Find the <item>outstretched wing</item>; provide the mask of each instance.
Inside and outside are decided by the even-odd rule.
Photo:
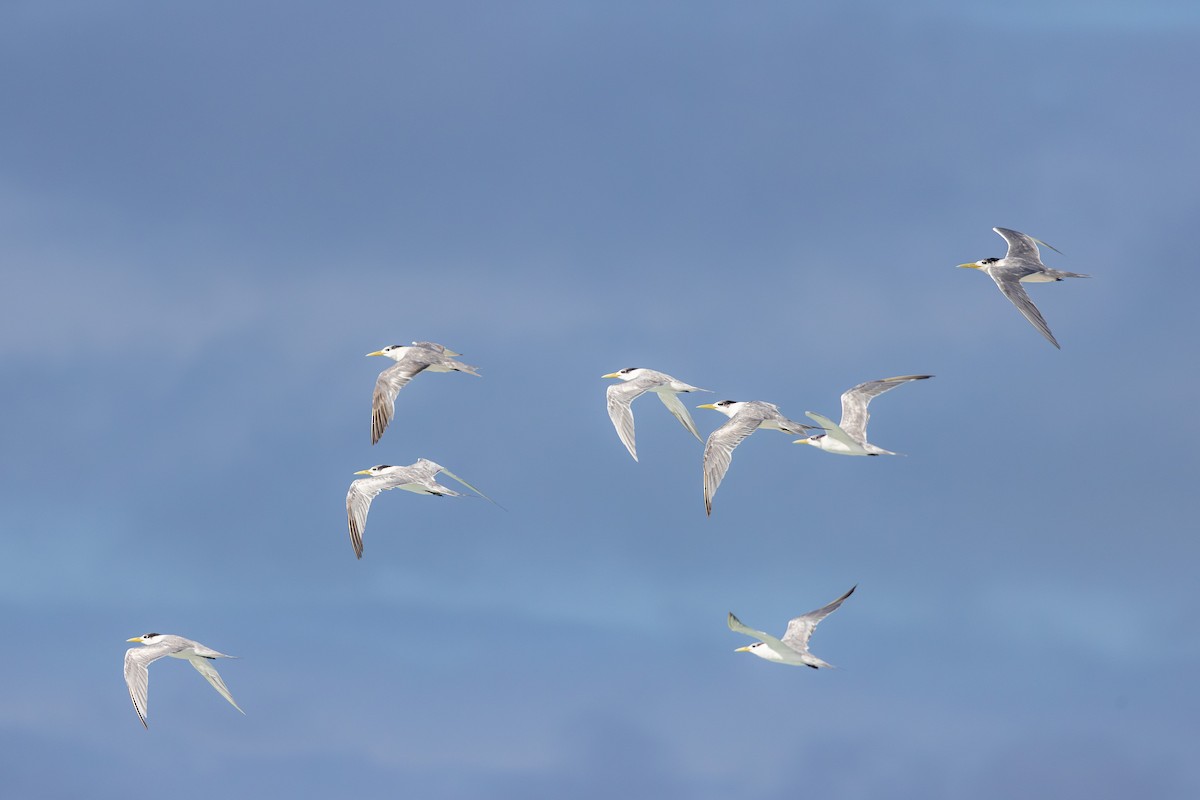
[[[991,276],[1001,291],[1038,331],[1057,348],[1061,348],[1040,312],[1031,300],[1020,282],[1018,274],[1008,273],[991,270]]]
[[[672,413],[689,432],[693,434],[698,441],[703,441],[687,409],[676,394],[668,392],[657,392],[659,398],[667,409]]]
[[[504,508],[475,487],[444,467],[440,468],[441,473],[458,482],[478,495],[483,498],[503,509]],[[451,494],[457,495],[456,492]]]
[[[786,631],[781,641],[789,647],[802,653],[807,652],[809,639],[820,621],[838,608],[855,590],[855,586],[836,600],[821,608],[797,617],[790,620]]]
[[[609,385],[606,392],[608,412],[619,438],[636,462],[638,458],[636,452],[634,419],[631,407],[631,402],[649,389],[653,381],[633,380]]]
[[[372,444],[377,443],[393,417],[395,400],[398,393],[413,377],[428,366],[427,361],[411,359],[407,356],[382,372],[377,380],[372,399]]]
[[[881,379],[862,383],[844,392],[841,397],[842,416],[840,426],[848,435],[862,444],[866,442],[866,427],[869,420],[868,405],[873,398],[907,382],[933,377],[929,375],[908,375]]]
[[[807,411],[806,415],[818,423],[824,430],[826,435],[833,439],[841,442],[855,452],[861,449],[861,443],[852,438],[838,425],[829,418],[815,412]]]
[[[411,346],[425,348],[431,350],[448,357],[457,356],[461,355],[459,352],[453,351],[438,343],[425,341],[418,342],[414,341]]]
[[[169,646],[160,645],[158,646],[140,646],[127,650],[124,661],[124,676],[131,699],[140,720],[148,728],[146,719],[148,704],[148,664],[166,655],[171,650]]]
[[[762,631],[756,630],[744,625],[732,612],[729,612],[727,622],[729,628],[736,632],[764,642],[777,644],[781,641],[773,636]]]
[[[758,428],[763,418],[757,414],[747,414],[739,412],[709,436],[705,448],[703,460],[704,497],[706,514],[711,515],[712,499],[730,466],[733,450],[746,438]]]
[[[362,536],[372,500],[384,489],[388,487],[390,481],[372,476],[353,481],[350,485],[346,499],[349,533],[353,548],[357,558],[362,559],[363,545]]]
[[[192,657],[187,660],[213,687],[221,695],[240,712],[244,714],[233,698],[216,669],[212,665],[210,659],[203,657]]]
[[[1039,251],[1037,245],[1041,244],[1061,254],[1055,247],[1026,234],[1006,228],[995,227],[992,229],[1005,240],[1008,246],[1006,259],[1015,259],[1028,260],[1041,263]]]

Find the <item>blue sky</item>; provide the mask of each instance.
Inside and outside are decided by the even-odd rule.
[[[1197,461],[1194,231],[1200,203],[1193,4],[915,4],[535,3],[10,3],[0,10],[0,369],[6,389],[0,433],[1,774],[11,797],[121,797],[134,785],[176,783],[175,795],[542,798],[827,796],[840,798],[1183,797],[1198,792]],[[904,458],[836,459],[766,430],[743,443],[706,519],[701,496],[700,447],[651,399],[635,403],[640,464],[629,459],[604,411],[604,374],[631,365],[660,369],[726,396],[835,415],[841,391],[863,380],[906,373],[936,374],[876,401],[870,438]],[[347,538],[343,495],[355,469],[427,457],[444,464],[504,505],[386,493],[375,502],[360,563]],[[1064,348],[1057,352],[979,275],[953,265],[1004,253],[996,224],[1054,243],[1048,264],[1096,277],[1029,289]],[[120,678],[126,638],[151,630],[179,633],[241,658],[220,666],[244,718],[180,663],[153,667],[148,733],[138,723]],[[485,376],[422,375],[400,394],[395,422],[371,448],[369,394],[381,362],[363,353],[413,339],[446,342]],[[836,671],[791,670],[731,652],[747,641],[725,629],[726,611],[772,632],[857,584],[859,590],[812,640]],[[724,419],[703,409],[693,415],[705,435]]]

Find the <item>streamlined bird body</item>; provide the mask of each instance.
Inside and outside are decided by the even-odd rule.
[[[1042,315],[1027,294],[1021,283],[1057,282],[1067,278],[1089,278],[1089,275],[1052,269],[1042,263],[1038,246],[1040,240],[1011,229],[996,227],[994,231],[1006,240],[1008,247],[1005,258],[987,258],[973,263],[959,264],[963,268],[979,269],[989,275],[1000,290],[1030,323],[1051,343],[1057,348],[1061,348]]]

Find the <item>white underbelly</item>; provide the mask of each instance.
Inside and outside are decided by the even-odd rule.
[[[859,446],[852,447],[846,443],[827,435],[819,440],[821,448],[827,452],[835,454],[858,456],[865,456],[869,454],[865,449]]]

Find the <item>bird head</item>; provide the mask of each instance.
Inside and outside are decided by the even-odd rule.
[[[961,268],[982,269],[985,269],[1000,260],[997,258],[988,258],[975,262],[961,264],[957,266]]]
[[[383,465],[377,465],[364,470],[357,471],[353,474],[360,475],[378,476],[385,471],[391,469],[391,465],[381,464]]]
[[[722,400],[715,403],[710,403],[698,405],[697,408],[704,409],[704,408],[717,410],[729,417],[733,417],[742,404],[740,401]]]
[[[772,661],[782,661],[782,657],[763,642],[756,642],[752,644],[737,649],[733,652],[747,652],[755,655],[761,658]]]
[[[625,381],[635,379],[642,370],[642,368],[626,368],[601,376],[602,378],[619,379]]]
[[[398,361],[412,348],[404,345],[388,345],[379,350],[368,353],[366,356],[383,356]]]
[[[128,642],[137,643],[141,643],[145,645],[150,645],[155,643],[161,639],[162,635],[158,633],[145,633],[143,635],[127,639]]]

